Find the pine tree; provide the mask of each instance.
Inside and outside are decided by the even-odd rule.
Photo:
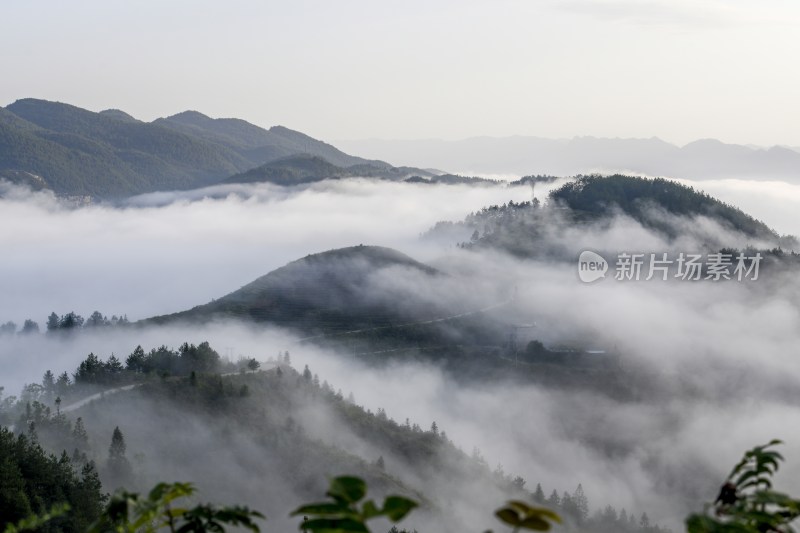
[[[577,509],[578,513],[578,517],[580,521],[584,521],[588,518],[589,512],[589,506],[588,499],[585,494],[581,484],[579,484],[575,491],[573,495],[573,499]]]
[[[109,450],[109,460],[115,461],[125,459],[126,447],[123,434],[117,425],[113,431],[111,444]]]
[[[312,379],[312,374],[307,364],[304,367],[303,374],[302,374],[304,379],[309,383]]]
[[[544,503],[545,499],[545,495],[541,486],[540,483],[537,483],[535,491],[533,495],[533,499],[538,503]]]
[[[54,311],[48,316],[47,327],[47,331],[50,332],[58,330],[60,324],[59,317]]]
[[[67,392],[71,382],[70,377],[66,371],[59,375],[56,381],[55,386],[56,393],[60,396],[63,395]]]
[[[123,434],[117,425],[114,430],[112,436],[111,444],[109,448],[108,468],[108,472],[111,479],[111,484],[118,487],[128,484],[132,475],[132,470],[129,462],[126,456],[126,446]]]
[[[641,516],[639,524],[640,529],[647,529],[650,527],[650,523],[649,518],[646,512],[644,512]]]
[[[559,507],[561,502],[558,494],[556,490],[554,489],[549,497],[546,502],[549,506],[554,508]]]
[[[435,435],[433,436],[438,436],[438,427],[435,421],[431,424],[431,432]]]
[[[618,520],[618,516],[616,511],[611,505],[607,505],[604,510],[602,515],[602,519],[604,523],[611,525],[615,524]]]
[[[377,459],[376,464],[376,465],[379,469],[384,470],[385,470],[385,462],[383,457],[382,455]]]
[[[50,393],[54,392],[55,388],[55,377],[53,373],[48,369],[43,376],[42,385],[46,393]]]
[[[145,372],[145,367],[146,357],[145,353],[141,345],[138,345],[133,351],[126,359],[126,366],[127,370],[139,373]]]

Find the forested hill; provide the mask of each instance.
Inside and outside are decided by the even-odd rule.
[[[767,250],[783,247],[796,249],[797,241],[793,236],[780,236],[770,227],[734,206],[725,203],[691,187],[661,178],[652,179],[619,175],[607,176],[592,175],[577,177],[551,192],[543,206],[538,201],[489,206],[470,214],[461,221],[440,221],[425,234],[425,238],[434,239],[468,248],[496,248],[521,257],[545,257],[572,261],[587,244],[576,243],[574,230],[606,231],[613,223],[629,224],[631,220],[672,243],[683,236],[702,249],[742,248],[754,246]]]
[[[718,221],[725,226],[748,236],[760,239],[777,240],[779,236],[773,229],[734,206],[727,204],[693,188],[673,181],[661,178],[650,179],[621,175],[606,176],[591,175],[578,177],[550,193],[550,199],[569,208],[579,214],[584,213],[594,217],[608,216],[610,210],[616,207],[629,216],[646,225],[651,225],[655,223],[648,209],[657,208],[676,216],[705,216]]]
[[[361,328],[382,326],[433,314],[436,308],[407,292],[400,294],[390,286],[393,281],[404,276],[433,277],[440,275],[437,271],[395,250],[374,246],[355,246],[312,255],[293,262],[266,275],[219,299],[184,312],[153,318],[147,322],[163,323],[178,320],[209,320],[217,318],[233,318],[297,328],[308,331],[343,331]]]
[[[56,503],[68,502],[74,510],[57,522],[58,530],[81,531],[99,514],[104,492],[123,487],[140,493],[160,481],[181,480],[194,483],[204,499],[251,506],[267,514],[271,531],[290,531],[298,521],[287,516],[302,502],[320,498],[329,476],[348,474],[367,479],[372,496],[399,493],[419,501],[422,507],[403,526],[424,531],[485,530],[494,523],[493,510],[510,497],[538,503],[560,512],[570,531],[657,533],[663,530],[641,519],[609,507],[597,513],[574,475],[569,475],[571,493],[563,487],[543,487],[534,479],[526,480],[497,466],[493,471],[471,442],[454,443],[436,420],[392,419],[379,404],[368,406],[304,364],[293,368],[292,360],[303,355],[284,351],[264,362],[244,357],[240,371],[205,342],[198,345],[183,344],[176,352],[164,346],[147,351],[138,345],[127,357],[103,359],[90,353],[73,374],[46,371],[41,384],[27,385],[19,402],[0,402],[0,425],[13,421],[19,435],[0,427],[0,450],[5,484],[0,495],[0,527],[31,512],[42,513]],[[79,401],[100,390],[106,391],[88,403]],[[459,445],[473,450],[469,455]]]
[[[115,197],[168,188],[190,188],[209,184],[248,166],[248,161],[234,151],[220,145],[214,145],[154,124],[124,120],[60,103],[25,98],[9,105],[0,117],[3,133],[0,151],[0,169],[24,171],[41,176],[54,191],[61,194]],[[24,120],[29,127],[21,128],[18,119]]]
[[[267,130],[237,119],[213,119],[192,110],[149,123],[140,121],[120,110],[108,110],[97,113],[67,104],[34,99],[21,99],[0,110],[0,178],[30,184],[32,178],[61,195],[118,198],[160,190],[197,188],[217,183],[231,176],[284,157],[301,154],[324,158],[332,164],[344,166],[363,165],[382,169],[392,168],[389,164],[350,156],[328,144],[282,126],[276,126]]]

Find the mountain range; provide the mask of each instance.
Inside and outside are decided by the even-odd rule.
[[[724,143],[714,139],[701,139],[679,147],[657,138],[635,139],[583,137],[561,140],[527,136],[507,137],[477,137],[454,141],[436,140],[365,140],[337,141],[337,145],[344,149],[389,161],[401,161],[409,165],[450,169],[454,171],[478,173],[547,174],[566,176],[598,172],[624,172],[698,180],[719,178],[742,177],[761,179],[800,179],[800,152],[786,147],[776,146],[764,148]]]
[[[273,161],[299,155],[321,158],[330,165],[343,168],[361,166],[364,170],[390,172],[393,167],[387,163],[351,156],[328,144],[282,126],[264,129],[239,119],[213,119],[193,110],[150,122],[141,121],[120,110],[107,110],[96,113],[67,104],[34,99],[21,99],[0,110],[0,177],[39,188],[48,188],[60,195],[118,198],[160,190],[197,188],[218,183],[230,177]],[[420,173],[415,169],[408,169],[408,175]],[[397,170],[396,174],[401,176],[406,170]]]

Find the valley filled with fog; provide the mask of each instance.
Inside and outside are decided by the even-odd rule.
[[[264,363],[289,350],[295,370],[305,366],[365,408],[427,428],[434,421],[467,455],[478,449],[489,465],[550,490],[571,491],[581,483],[594,509],[609,505],[639,513],[646,510],[652,521],[678,529],[684,516],[715,496],[716,488],[745,448],[779,437],[795,448],[800,439],[800,282],[794,271],[767,270],[752,282],[579,282],[576,262],[516,257],[491,248],[457,246],[471,237],[422,238],[439,221],[458,221],[484,207],[531,200],[531,187],[437,185],[346,179],[289,187],[267,184],[215,186],[191,191],[144,194],[120,202],[77,206],[48,192],[33,192],[4,182],[0,202],[1,247],[8,251],[0,265],[0,322],[36,320],[42,334],[0,336],[0,382],[6,396],[19,394],[25,383],[39,382],[45,370],[72,372],[91,351],[103,359],[113,354],[123,360],[138,344],[148,349],[207,341],[226,358],[252,357]],[[392,247],[442,274],[434,278],[402,265],[374,271],[359,282],[358,289],[385,306],[399,308],[413,300],[431,311],[419,320],[433,320],[462,313],[503,330],[524,323],[514,342],[540,341],[546,346],[573,345],[613,355],[596,375],[580,368],[577,382],[514,375],[514,366],[500,378],[463,375],[433,358],[355,354],[344,346],[304,342],[293,329],[218,318],[198,325],[180,322],[99,329],[66,337],[43,333],[50,313],[125,315],[132,322],[181,311],[213,301],[288,263],[318,252],[359,245]],[[698,250],[709,240],[743,248],[755,242],[703,217],[669,222],[687,231],[673,241],[619,212],[607,223],[557,229],[543,238],[577,253],[582,249],[657,252]],[[742,210],[785,234],[799,235],[800,185],[732,179],[684,182]],[[131,404],[105,416],[128,431],[128,447],[143,453],[142,468],[150,476],[166,471],[176,476],[192,463],[158,454],[174,440],[148,437],[146,419],[167,427],[167,417],[157,404],[132,392]],[[242,435],[218,461],[232,477],[221,482],[218,471],[205,467],[187,472],[206,494],[238,498],[255,506],[260,492],[278,494],[266,479],[248,478],[247,461],[256,461],[257,447]],[[325,412],[309,408],[303,415],[309,434],[370,457],[379,453],[357,435],[330,428]],[[194,457],[230,442],[187,422],[186,434],[207,442],[192,445]],[[790,461],[778,482],[788,490],[800,491],[800,462]],[[408,475],[403,481],[425,493],[442,493],[448,484]],[[547,193],[565,181],[536,184],[535,198],[547,205]],[[462,488],[449,505],[463,506],[473,488]],[[490,517],[494,501],[470,513]]]

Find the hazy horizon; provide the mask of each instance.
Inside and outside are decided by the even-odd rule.
[[[800,132],[793,126],[800,118],[794,96],[800,92],[800,74],[783,60],[800,48],[795,28],[800,8],[789,0],[760,5],[742,1],[599,0],[470,2],[415,2],[398,5],[374,4],[353,0],[331,4],[323,2],[261,3],[245,1],[222,5],[206,2],[111,4],[93,0],[68,5],[14,2],[4,7],[4,19],[12,22],[0,38],[5,49],[21,51],[0,57],[4,83],[0,90],[0,103],[30,97],[67,102],[93,110],[119,108],[146,121],[192,108],[216,117],[240,117],[264,127],[281,124],[323,139],[460,139],[483,135],[498,137],[522,134],[555,139],[579,136],[646,138],[655,136],[678,145],[709,137],[736,144],[800,146]]]

